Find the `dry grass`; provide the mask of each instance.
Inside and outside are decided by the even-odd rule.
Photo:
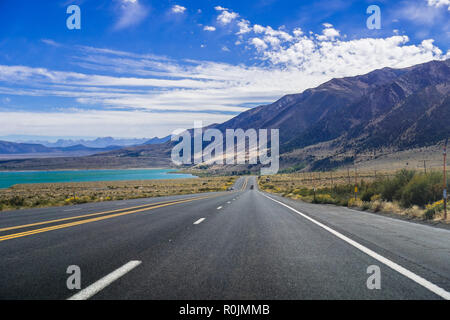
[[[236,177],[213,177],[182,179],[129,181],[99,182],[65,183],[29,184],[18,185],[5,189],[0,189],[0,210],[7,210],[24,208],[58,206],[81,203],[155,197],[209,192],[224,191],[234,184]]]
[[[397,214],[423,220],[430,219],[434,221],[443,221],[443,213],[436,204],[432,205],[428,205],[424,208],[414,205],[408,208],[402,207],[399,202],[395,201],[391,202],[380,199],[380,195],[376,195],[368,201],[363,201],[359,198],[353,199],[353,193],[355,182],[360,187],[362,182],[367,184],[381,177],[392,177],[396,174],[394,170],[377,171],[373,170],[358,170],[355,177],[355,170],[340,170],[342,171],[324,172],[302,172],[259,177],[259,188],[265,191],[278,194],[287,197],[308,202],[323,203],[340,205],[358,208],[374,212],[381,212]],[[427,217],[427,211],[431,206],[436,207],[436,212],[432,218]],[[349,189],[343,194],[336,194],[337,190],[343,191],[341,189]],[[314,188],[318,191],[314,197]],[[360,189],[358,196],[362,195]]]

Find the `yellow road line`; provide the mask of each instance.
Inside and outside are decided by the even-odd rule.
[[[242,188],[241,187],[241,191],[245,190],[246,186],[247,188],[248,181],[248,177],[246,177]]]
[[[130,210],[139,208],[150,207],[154,205],[156,205],[164,203],[171,203],[175,201],[182,201],[183,199],[179,200],[165,201],[163,201],[137,206],[119,209],[94,213],[71,217],[52,220],[42,221],[40,222],[23,225],[14,226],[10,227],[2,228],[1,227],[0,232],[5,231],[25,228],[28,227],[53,223],[64,221],[72,220],[82,218],[95,216],[122,211]],[[195,198],[189,198],[192,199],[197,199]]]
[[[208,196],[191,199],[189,199],[173,202],[166,203],[146,208],[123,212],[115,214],[94,218],[58,225],[54,226],[17,233],[3,236],[0,237],[0,242],[16,238],[24,237],[30,235],[46,232],[59,229],[75,226],[92,222],[99,221],[121,216],[139,212],[145,211],[177,204],[215,197],[220,195],[215,195],[213,196]]]

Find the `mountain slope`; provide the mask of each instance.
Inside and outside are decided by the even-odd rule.
[[[450,59],[445,61],[434,61],[402,69],[383,68],[364,75],[331,80],[315,88],[309,89],[299,94],[288,95],[271,104],[257,107],[240,114],[226,122],[209,126],[224,131],[228,129],[261,129],[280,128],[281,167],[307,162],[314,168],[340,165],[354,160],[353,155],[375,151],[380,152],[392,152],[436,144],[450,136],[450,126],[448,122],[450,114]],[[135,166],[155,166],[156,163],[170,165],[170,154],[174,143],[167,141],[159,144],[129,147],[89,157],[89,164],[100,160],[105,167],[110,163],[118,163],[122,166],[127,166],[127,161]],[[76,160],[63,161],[65,167],[70,166],[77,167]],[[58,166],[56,159],[53,166]]]

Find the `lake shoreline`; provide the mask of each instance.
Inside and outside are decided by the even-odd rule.
[[[0,172],[0,189],[9,188],[13,186],[25,184],[58,183],[94,182],[115,181],[157,180],[174,180],[186,178],[196,178],[196,176],[189,173],[178,172],[177,169],[154,169],[156,168],[144,169],[140,168],[134,169],[96,169],[64,170],[60,170],[6,171]]]

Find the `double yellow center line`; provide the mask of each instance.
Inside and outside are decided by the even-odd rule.
[[[242,187],[241,190],[242,191],[246,189],[248,182],[248,177],[246,177]]]
[[[45,232],[80,225],[92,222],[99,221],[135,213],[178,204],[215,197],[220,195],[214,195],[210,196],[204,196],[167,202],[161,202],[133,207],[101,212],[66,218],[58,219],[23,225],[4,228],[0,229],[0,232],[31,227],[39,225],[50,224],[65,221],[86,218],[82,220],[68,223],[60,224],[43,228],[36,229],[23,232],[0,236],[0,242],[8,240]],[[94,218],[88,218],[88,217],[98,216]],[[97,217],[100,215],[105,215],[103,216]]]

